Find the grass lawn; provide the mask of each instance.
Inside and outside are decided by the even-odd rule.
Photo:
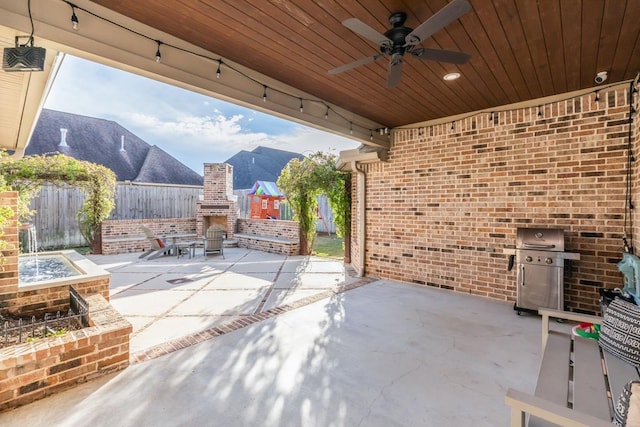
[[[337,235],[318,234],[315,238],[313,248],[314,255],[321,257],[341,259],[344,257],[344,239],[336,236]]]

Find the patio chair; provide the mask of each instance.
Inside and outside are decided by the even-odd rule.
[[[171,255],[176,252],[176,244],[168,244],[162,239],[156,236],[149,228],[145,226],[140,226],[141,229],[145,235],[151,246],[151,248],[142,254],[139,258],[144,258],[148,256],[147,260],[151,260],[162,256]]]
[[[223,256],[224,259],[223,242],[224,236],[226,232],[223,228],[217,225],[213,225],[207,229],[206,234],[204,238],[204,253],[205,259],[209,253],[217,253]]]

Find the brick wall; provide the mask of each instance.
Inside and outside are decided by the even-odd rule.
[[[26,317],[35,316],[43,316],[45,313],[54,314],[58,311],[65,313],[68,309],[69,305],[69,287],[72,286],[84,297],[94,294],[100,294],[105,300],[109,301],[109,294],[110,278],[97,278],[92,280],[86,280],[81,283],[76,282],[71,284],[51,285],[42,288],[31,290],[26,290],[16,287],[17,291],[7,295],[6,299],[2,301],[2,309],[7,311],[16,316]]]
[[[192,237],[186,237],[185,240],[194,240],[196,237],[196,218],[172,218],[170,219],[150,219],[128,220],[107,220],[102,223],[102,254],[107,255],[122,253],[143,252],[151,248],[150,244],[139,227],[145,225],[160,237],[167,235],[178,234],[192,234]]]
[[[91,379],[126,368],[129,364],[129,337],[132,330],[131,325],[116,311],[108,303],[101,295],[95,294],[85,298],[90,308],[90,327],[68,333],[62,336],[45,338],[0,350],[0,411],[20,406],[32,402]]]
[[[4,300],[3,296],[15,292],[18,285],[18,225],[17,216],[15,213],[14,216],[6,221],[2,229],[0,239],[5,242],[4,247],[0,247],[2,256],[0,258],[0,309]],[[17,212],[18,192],[4,192],[0,194],[0,207],[11,209],[14,213]]]
[[[237,219],[238,234],[254,235],[258,237],[270,237],[278,239],[286,239],[292,242],[278,242],[256,238],[238,237],[238,245],[241,247],[286,255],[300,255],[300,242],[299,225],[297,221],[274,220],[250,219]]]
[[[238,219],[237,223],[238,233],[251,234],[299,241],[299,225],[297,221],[252,219]]]
[[[581,252],[581,260],[574,263],[565,276],[565,298],[569,310],[597,312],[597,287],[620,287],[621,277],[615,265],[621,257],[624,210],[628,125],[628,88],[599,92],[600,102],[596,103],[592,95],[546,105],[538,116],[538,108],[525,108],[497,113],[497,122],[484,114],[452,123],[396,131],[388,162],[361,165],[366,174],[366,268],[367,274],[504,300],[515,301],[515,270],[507,273],[507,256],[502,253],[503,248],[514,248],[517,227],[537,226],[565,229],[566,249]],[[355,225],[352,240],[352,257],[356,266],[361,254]],[[355,201],[362,186],[359,181],[353,196]],[[637,122],[635,128],[635,145],[639,146]],[[360,207],[354,202],[354,220]]]

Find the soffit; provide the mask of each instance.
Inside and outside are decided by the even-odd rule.
[[[453,22],[424,42],[422,46],[469,52],[473,58],[466,64],[458,66],[412,58],[405,59],[402,80],[396,88],[386,88],[387,58],[335,75],[328,74],[328,70],[377,53],[377,46],[346,28],[340,22],[354,16],[383,34],[389,27],[388,17],[393,11],[407,12],[406,26],[414,28],[447,4],[446,0],[411,1],[407,0],[251,0],[240,2],[233,0],[93,0],[98,4],[209,51],[366,118],[390,128],[554,95],[592,87],[596,73],[605,70],[609,73],[608,83],[633,79],[640,70],[640,3],[636,0],[469,0],[473,10]],[[452,82],[443,82],[442,75],[453,71],[461,72],[462,78]]]

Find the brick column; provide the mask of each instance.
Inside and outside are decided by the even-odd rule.
[[[0,209],[10,208],[13,212],[13,216],[9,218],[0,231],[0,241],[4,242],[4,247],[0,247],[0,251],[2,254],[0,261],[0,313],[4,312],[6,308],[13,306],[12,301],[15,302],[18,288],[18,227],[17,212],[18,192],[4,192],[0,194]]]

